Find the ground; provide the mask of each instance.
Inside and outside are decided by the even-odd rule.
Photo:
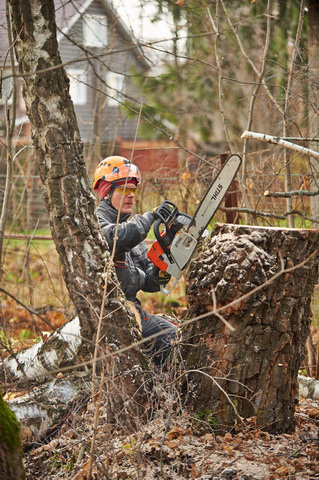
[[[218,479],[263,480],[280,479],[303,480],[319,479],[319,402],[300,398],[300,402],[296,407],[297,430],[291,435],[271,435],[255,427],[255,418],[247,419],[225,434],[218,434],[212,427],[185,410],[176,388],[172,371],[159,373],[149,402],[152,417],[131,436],[106,422],[106,399],[102,398],[96,439],[93,451],[95,456],[93,478],[105,480],[179,480],[192,479],[213,480]],[[42,244],[31,250],[14,245],[6,253],[5,288],[15,299],[4,293],[1,297],[0,353],[2,358],[30,345],[51,329],[38,315],[57,328],[72,316],[71,308],[63,282],[54,247]],[[24,463],[28,480],[87,480],[95,410],[93,404],[74,405],[67,419],[52,431],[50,437],[36,441],[26,427],[21,430],[25,454]],[[182,319],[185,312],[185,298],[178,288],[169,299],[160,295],[146,295],[142,303],[148,311],[165,311]],[[38,314],[30,314],[23,305],[17,303],[16,298],[32,307]]]
[[[146,480],[179,480],[192,479],[213,480],[217,479],[264,480],[280,479],[303,480],[319,479],[319,402],[302,399],[297,407],[297,425],[295,433],[290,435],[271,435],[255,427],[254,418],[248,419],[225,434],[221,436],[180,408],[172,413],[166,407],[155,413],[155,418],[140,428],[136,434],[129,436],[122,432],[112,432],[106,422],[105,408],[101,408],[94,452],[96,460],[93,478],[109,480],[141,479]],[[93,410],[90,406],[72,414],[56,435],[47,443],[29,445],[24,460],[28,479],[36,480],[61,479],[85,480],[88,470],[90,445],[92,436]]]

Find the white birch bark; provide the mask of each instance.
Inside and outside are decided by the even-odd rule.
[[[8,376],[16,379],[41,381],[44,378],[58,372],[60,366],[66,363],[70,364],[74,360],[76,359],[83,342],[81,335],[81,329],[80,322],[78,317],[74,317],[71,321],[66,323],[58,330],[52,334],[46,342],[42,340],[28,348],[19,352],[14,357],[10,357],[4,361],[4,367]]]
[[[280,146],[287,149],[293,150],[302,154],[311,156],[315,158],[319,158],[319,152],[293,143],[285,140],[280,137],[265,134],[261,133],[253,132],[245,130],[240,138],[250,138],[266,142]]]

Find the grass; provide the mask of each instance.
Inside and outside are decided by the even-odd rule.
[[[29,245],[26,240],[5,240],[4,245],[4,263],[3,267],[4,273],[3,282],[7,290],[25,304],[33,306],[35,308],[49,305],[60,308],[65,305],[69,305],[68,294],[62,277],[60,261],[53,241],[41,240],[32,240]]]

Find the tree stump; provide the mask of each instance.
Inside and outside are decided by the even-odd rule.
[[[218,226],[198,257],[192,261],[188,273],[186,294],[189,307],[189,319],[205,314],[209,315],[189,324],[185,330],[184,355],[187,372],[183,387],[188,404],[196,411],[200,418],[207,418],[219,425],[233,425],[240,417],[247,418],[255,415],[258,427],[274,433],[293,432],[295,425],[294,408],[298,382],[298,370],[304,355],[306,341],[311,321],[311,301],[314,285],[317,280],[319,239],[319,231],[231,225]],[[233,331],[223,322],[220,315],[233,327]],[[208,313],[215,311],[218,315]]]

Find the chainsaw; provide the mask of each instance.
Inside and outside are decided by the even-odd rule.
[[[207,227],[213,217],[225,195],[241,164],[241,157],[237,154],[232,154],[227,160],[215,179],[207,191],[193,216],[188,215],[180,212],[175,204],[169,201],[164,201],[155,211],[157,218],[154,224],[154,232],[156,240],[148,253],[148,257],[159,270],[167,273],[174,277],[174,282],[168,290],[161,284],[161,292],[167,296],[177,283],[186,267],[194,256],[200,239],[207,237],[208,233]]]

